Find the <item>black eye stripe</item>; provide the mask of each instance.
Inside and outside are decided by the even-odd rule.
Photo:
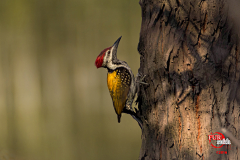
[[[110,57],[110,53],[109,49],[106,53],[106,57],[109,58]]]

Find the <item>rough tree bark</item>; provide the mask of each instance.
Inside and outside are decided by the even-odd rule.
[[[219,131],[221,132],[221,128],[225,128],[230,132],[238,139],[240,139],[239,113],[240,107],[239,73],[240,73],[238,36],[233,29],[233,25],[231,21],[228,17],[228,6],[226,0],[143,0],[139,2],[142,9],[142,20],[139,44],[138,49],[141,56],[139,73],[146,75],[145,80],[150,86],[141,85],[138,95],[139,109],[143,121],[142,144],[139,159],[143,160],[164,159],[230,159],[232,160],[240,158],[240,154],[237,146],[232,141],[231,149],[223,147],[219,149],[212,148],[209,143],[208,136],[212,133]],[[215,152],[222,150],[227,151],[227,154],[218,154]]]

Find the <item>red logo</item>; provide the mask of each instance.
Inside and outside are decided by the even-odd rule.
[[[216,133],[211,133],[211,135],[208,135],[208,138],[209,142],[213,148],[220,148],[224,146],[224,144],[226,149],[228,149],[226,150],[231,149],[231,141],[227,138],[225,138],[225,137],[222,133],[218,132],[214,132]],[[228,154],[228,152],[226,151],[216,151],[217,154]],[[216,144],[215,142],[213,145],[212,140],[215,140]],[[217,145],[214,145],[215,144]]]
[[[222,133],[218,132],[216,132],[212,134],[212,133],[211,131],[211,135],[208,135],[208,139],[210,144],[211,144],[212,147],[216,148],[220,148],[224,145],[223,143],[220,147],[219,145],[218,147],[212,144],[211,140],[218,140],[216,141],[225,139],[225,137]]]

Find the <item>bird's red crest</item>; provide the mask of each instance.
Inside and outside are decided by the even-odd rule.
[[[102,66],[104,56],[105,56],[106,51],[110,49],[112,47],[107,47],[109,48],[104,49],[98,56],[95,62],[95,66],[98,68]]]

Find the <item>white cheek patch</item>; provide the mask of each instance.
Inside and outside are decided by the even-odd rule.
[[[112,54],[111,50],[107,50],[109,51],[106,51],[103,61],[103,65],[106,66],[108,66],[111,62],[112,64]],[[108,52],[110,51],[110,53],[108,56]]]
[[[113,70],[117,68],[118,67],[124,66],[122,65],[116,65],[112,63],[112,54],[113,48],[111,49],[107,51],[106,51],[105,55],[103,59],[103,63],[102,66],[104,67],[108,67],[108,68]],[[108,55],[108,51],[110,51],[110,55]]]
[[[112,51],[114,49],[112,49],[108,51],[107,52],[108,57],[107,55],[108,59],[109,62],[112,61]],[[110,52],[109,56],[108,53],[108,52]]]
[[[103,63],[102,66],[106,66],[106,54],[103,59]]]

